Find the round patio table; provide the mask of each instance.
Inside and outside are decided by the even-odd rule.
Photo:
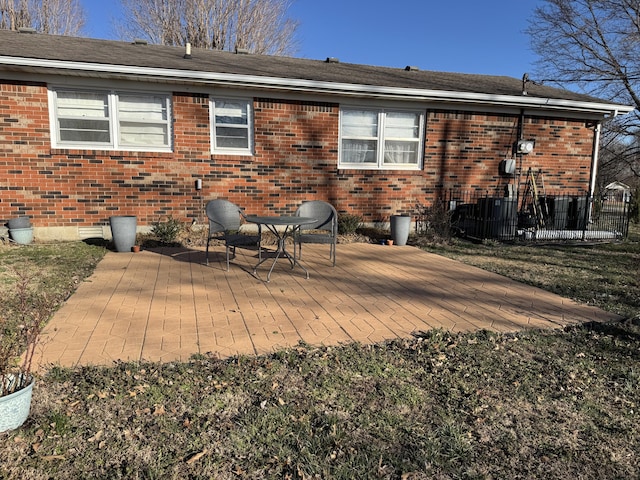
[[[270,282],[270,277],[275,265],[280,257],[286,257],[289,261],[293,270],[297,264],[304,271],[308,280],[309,274],[307,270],[295,257],[295,247],[293,256],[286,250],[286,239],[298,229],[302,225],[311,224],[318,220],[314,218],[298,216],[264,216],[246,215],[245,220],[251,223],[263,225],[277,237],[277,248],[275,252],[275,257],[267,276],[267,282]],[[263,262],[267,260],[266,256],[255,265],[253,272],[256,276],[257,269]],[[277,228],[283,226],[286,228]]]

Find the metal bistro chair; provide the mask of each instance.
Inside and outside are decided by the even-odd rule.
[[[257,246],[259,259],[262,260],[261,251],[261,226],[258,224],[258,235],[250,235],[244,234],[240,231],[244,215],[240,207],[229,201],[220,199],[216,199],[208,202],[206,206],[206,213],[209,220],[209,230],[206,248],[206,264],[209,265],[209,246],[211,240],[219,240],[224,241],[226,252],[226,259],[227,271],[229,271],[230,257],[230,251],[232,254],[231,258],[235,258],[235,251],[236,247],[250,248]]]
[[[335,267],[336,261],[336,248],[338,229],[338,215],[336,209],[330,204],[323,201],[315,200],[304,202],[296,211],[296,216],[310,217],[318,220],[311,224],[301,225],[294,234],[294,257],[297,247],[300,258],[302,255],[302,243],[330,244],[329,257]]]

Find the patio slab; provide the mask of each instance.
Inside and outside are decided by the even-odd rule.
[[[259,355],[304,342],[315,345],[334,345],[350,342],[372,343],[394,338],[410,337],[413,333],[439,328],[457,332],[484,329],[503,332],[532,328],[555,328],[591,321],[607,321],[621,318],[615,315],[410,246],[387,246],[355,243],[338,245],[336,267],[330,265],[327,245],[306,245],[303,261],[310,274],[309,280],[299,268],[291,270],[285,260],[275,266],[270,283],[264,282],[271,261],[265,262],[254,277],[255,252],[239,250],[229,272],[225,271],[224,255],[218,247],[207,267],[202,249],[167,248],[131,253],[109,252],[89,277],[54,316],[45,330],[43,347],[34,360],[40,370],[50,366],[107,365],[119,360],[186,361],[194,354],[212,354],[222,357],[244,354]]]

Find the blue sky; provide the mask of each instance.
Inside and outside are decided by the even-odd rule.
[[[535,7],[542,4],[542,0],[293,0],[290,15],[300,23],[297,32],[298,50],[295,56],[312,59],[339,58],[341,62],[358,63],[402,68],[409,64],[424,70],[429,70],[509,76],[519,78],[526,72],[533,73],[536,57],[530,50],[528,37],[524,32],[528,25],[527,21]],[[97,38],[118,38],[112,34],[111,18],[118,15],[119,0],[82,0],[88,16],[85,35]]]

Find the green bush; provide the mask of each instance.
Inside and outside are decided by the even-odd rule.
[[[153,222],[151,232],[162,244],[171,244],[176,242],[178,236],[181,232],[183,228],[182,224],[177,220],[169,216],[166,222]]]
[[[338,233],[343,234],[352,234],[356,232],[363,224],[362,217],[352,214],[340,214],[338,220]]]

